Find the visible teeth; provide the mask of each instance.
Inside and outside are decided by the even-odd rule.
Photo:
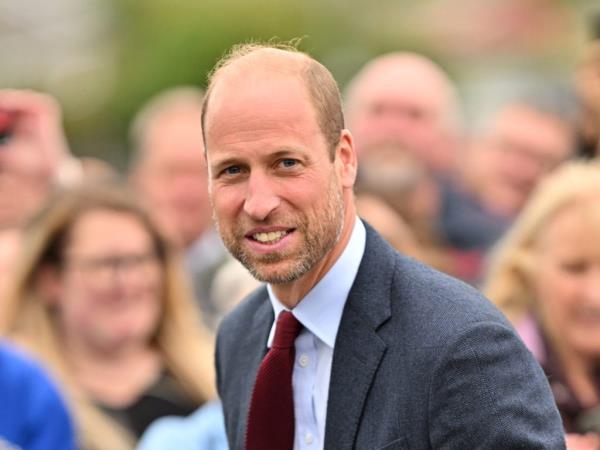
[[[260,233],[255,233],[252,237],[256,240],[260,242],[267,243],[273,243],[280,240],[286,235],[287,235],[287,231],[274,231],[276,232]]]

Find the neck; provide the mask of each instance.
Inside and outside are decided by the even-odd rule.
[[[108,351],[104,349],[93,349],[81,343],[65,342],[66,350],[75,378],[82,389],[89,395],[101,403],[114,407],[123,407],[132,403],[150,385],[157,379],[163,367],[159,352],[147,345],[129,345],[114,351]]]
[[[356,212],[353,204],[347,208],[344,217],[344,224],[339,238],[337,242],[327,255],[309,271],[297,280],[290,283],[271,285],[274,293],[284,306],[291,309],[297,306],[300,302],[321,279],[328,273],[345,249],[351,237],[356,219]]]

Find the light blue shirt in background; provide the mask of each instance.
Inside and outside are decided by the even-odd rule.
[[[171,416],[158,419],[144,433],[138,445],[137,450],[168,450],[172,449],[183,450],[228,450],[228,446],[225,431],[223,414],[220,402],[214,402],[205,405],[189,416],[184,418]]]
[[[294,315],[302,324],[304,328],[295,342],[296,357],[293,372],[293,382],[295,421],[295,433],[294,450],[310,450],[323,448],[328,395],[334,345],[346,300],[355,279],[365,249],[366,235],[365,227],[357,216],[349,242],[338,259],[329,271],[300,302],[292,311]],[[276,318],[285,308],[277,298],[269,284],[268,291]],[[274,322],[269,336],[268,344],[270,348],[274,336],[275,326]]]

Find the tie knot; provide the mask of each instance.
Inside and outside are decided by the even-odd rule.
[[[296,339],[302,328],[302,324],[298,321],[290,311],[282,311],[279,315],[277,319],[275,334],[272,347],[281,348],[289,348],[294,346],[295,339]]]

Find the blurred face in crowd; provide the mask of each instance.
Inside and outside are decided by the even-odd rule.
[[[519,211],[542,176],[546,174],[568,158],[573,150],[573,136],[571,128],[559,119],[537,111],[526,106],[514,105],[506,108],[499,114],[486,137],[478,144],[483,147],[478,150],[481,160],[479,164],[481,183],[485,185],[485,191],[490,203],[504,213],[512,215]]]
[[[103,209],[84,212],[73,225],[63,256],[63,265],[57,282],[55,296],[60,320],[65,336],[76,339],[90,347],[104,351],[117,349],[125,344],[149,342],[157,327],[161,310],[162,280],[162,266],[150,235],[142,223],[129,213]]]
[[[600,242],[599,238],[600,222],[600,192],[593,196],[569,205],[554,216],[538,236],[532,280],[533,291],[538,311],[544,328],[551,341],[565,352],[586,358],[600,358]]]
[[[51,105],[42,101],[43,105],[36,105],[37,109],[25,110],[9,110],[10,102],[4,110],[0,102],[0,227],[10,227],[21,226],[37,209],[49,191],[53,175],[52,168],[55,161],[50,149],[45,147],[51,147],[38,135],[46,135],[51,133],[44,128],[52,128],[45,122],[50,122],[45,109],[51,109]]]
[[[455,157],[452,141],[457,136],[451,131],[452,97],[450,88],[429,62],[413,56],[405,56],[378,62],[357,80],[349,94],[347,110],[349,127],[355,137],[357,150],[361,153],[366,153],[372,148],[387,144],[397,145],[405,148],[430,169],[437,172],[447,171],[453,167]]]
[[[307,88],[300,78],[282,70],[259,69],[244,71],[237,67],[231,67],[217,79],[211,95],[206,120],[206,142],[210,173],[211,196],[218,228],[227,247],[258,279],[275,284],[291,283],[308,274],[308,278],[318,279],[333,263],[341,251],[340,236],[348,234],[354,217],[351,192],[354,181],[356,162],[349,132],[343,131],[332,161],[331,151],[318,125],[316,112],[308,96]]]
[[[165,231],[174,241],[183,246],[189,246],[203,234],[211,225],[211,217],[207,186],[207,171],[200,127],[201,115],[199,108],[183,107],[165,113],[150,124],[143,142],[142,156],[134,176],[135,180],[148,201],[150,208]]]
[[[398,212],[403,219],[412,226],[420,227],[425,223],[434,223],[439,212],[440,206],[439,192],[434,177],[425,169],[423,164],[404,150],[395,146],[386,148],[374,148],[372,152],[362,157],[361,162],[361,179],[364,186],[382,198]]]

